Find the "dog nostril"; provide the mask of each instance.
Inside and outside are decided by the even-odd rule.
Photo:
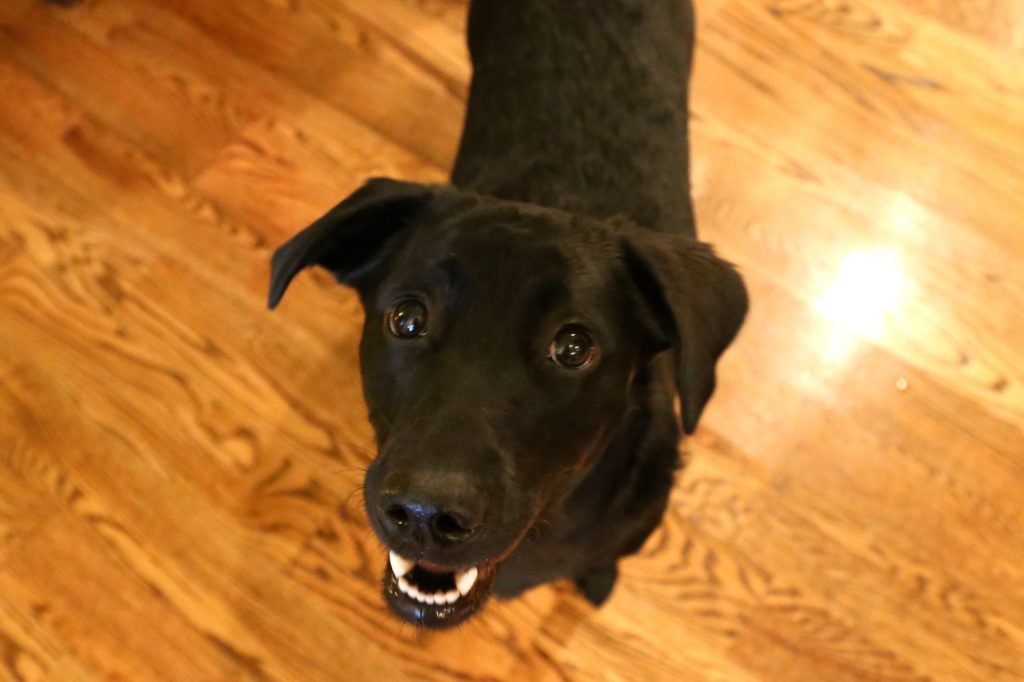
[[[457,540],[465,538],[471,533],[471,529],[464,526],[460,520],[451,514],[444,513],[438,515],[433,519],[432,524],[434,532],[440,537],[451,540]]]
[[[399,527],[404,527],[408,525],[410,519],[408,511],[400,505],[390,505],[385,511],[385,514]]]

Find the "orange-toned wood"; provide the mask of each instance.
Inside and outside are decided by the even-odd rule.
[[[1024,21],[1016,0],[866,0],[853,4],[812,0],[698,1],[699,40],[693,90],[694,183],[701,234],[742,267],[753,295],[750,321],[723,363],[719,390],[694,438],[665,523],[637,557],[625,561],[613,601],[596,612],[564,585],[541,588],[512,603],[492,603],[483,615],[452,634],[420,633],[388,616],[376,589],[384,557],[361,512],[360,480],[373,449],[357,378],[358,302],[323,275],[302,276],[278,313],[263,309],[271,249],[372,174],[442,181],[455,150],[468,78],[462,0],[164,0],[85,0],[65,9],[30,0],[0,3],[0,679],[31,680],[875,680],[1019,680],[1024,678]]]

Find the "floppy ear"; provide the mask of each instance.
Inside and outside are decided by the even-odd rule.
[[[748,309],[747,293],[742,279],[731,264],[717,257],[710,246],[683,235],[635,230],[625,241],[625,258],[634,279],[667,340],[673,346],[677,388],[682,404],[683,426],[687,435],[693,432],[704,407],[714,391],[716,361],[738,332]]]
[[[437,191],[436,187],[375,177],[273,253],[268,303],[271,310],[277,306],[294,276],[305,267],[321,266],[331,270],[341,284],[350,284],[369,271],[382,258],[387,242],[409,223]]]

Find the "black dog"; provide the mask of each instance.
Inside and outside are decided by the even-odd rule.
[[[715,362],[737,333],[747,310],[746,292],[739,274],[696,239],[688,183],[687,92],[693,41],[693,9],[686,0],[475,0],[470,9],[469,44],[474,70],[466,123],[451,186],[428,186],[375,178],[276,252],[268,302],[275,307],[294,275],[307,266],[322,265],[359,292],[367,316],[360,350],[364,391],[380,452],[366,475],[364,491],[370,522],[391,553],[383,576],[386,601],[400,617],[417,624],[440,628],[461,622],[481,607],[492,589],[504,597],[560,577],[571,577],[594,605],[604,602],[614,585],[618,558],[637,551],[662,516],[678,462],[679,423],[672,402],[678,391],[684,431],[691,433],[715,385]]]

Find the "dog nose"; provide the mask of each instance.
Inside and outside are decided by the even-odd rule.
[[[464,542],[471,538],[482,525],[483,509],[482,504],[474,504],[466,500],[442,499],[415,492],[402,494],[393,492],[381,494],[378,505],[380,521],[390,533],[410,539],[419,544],[449,545]]]

